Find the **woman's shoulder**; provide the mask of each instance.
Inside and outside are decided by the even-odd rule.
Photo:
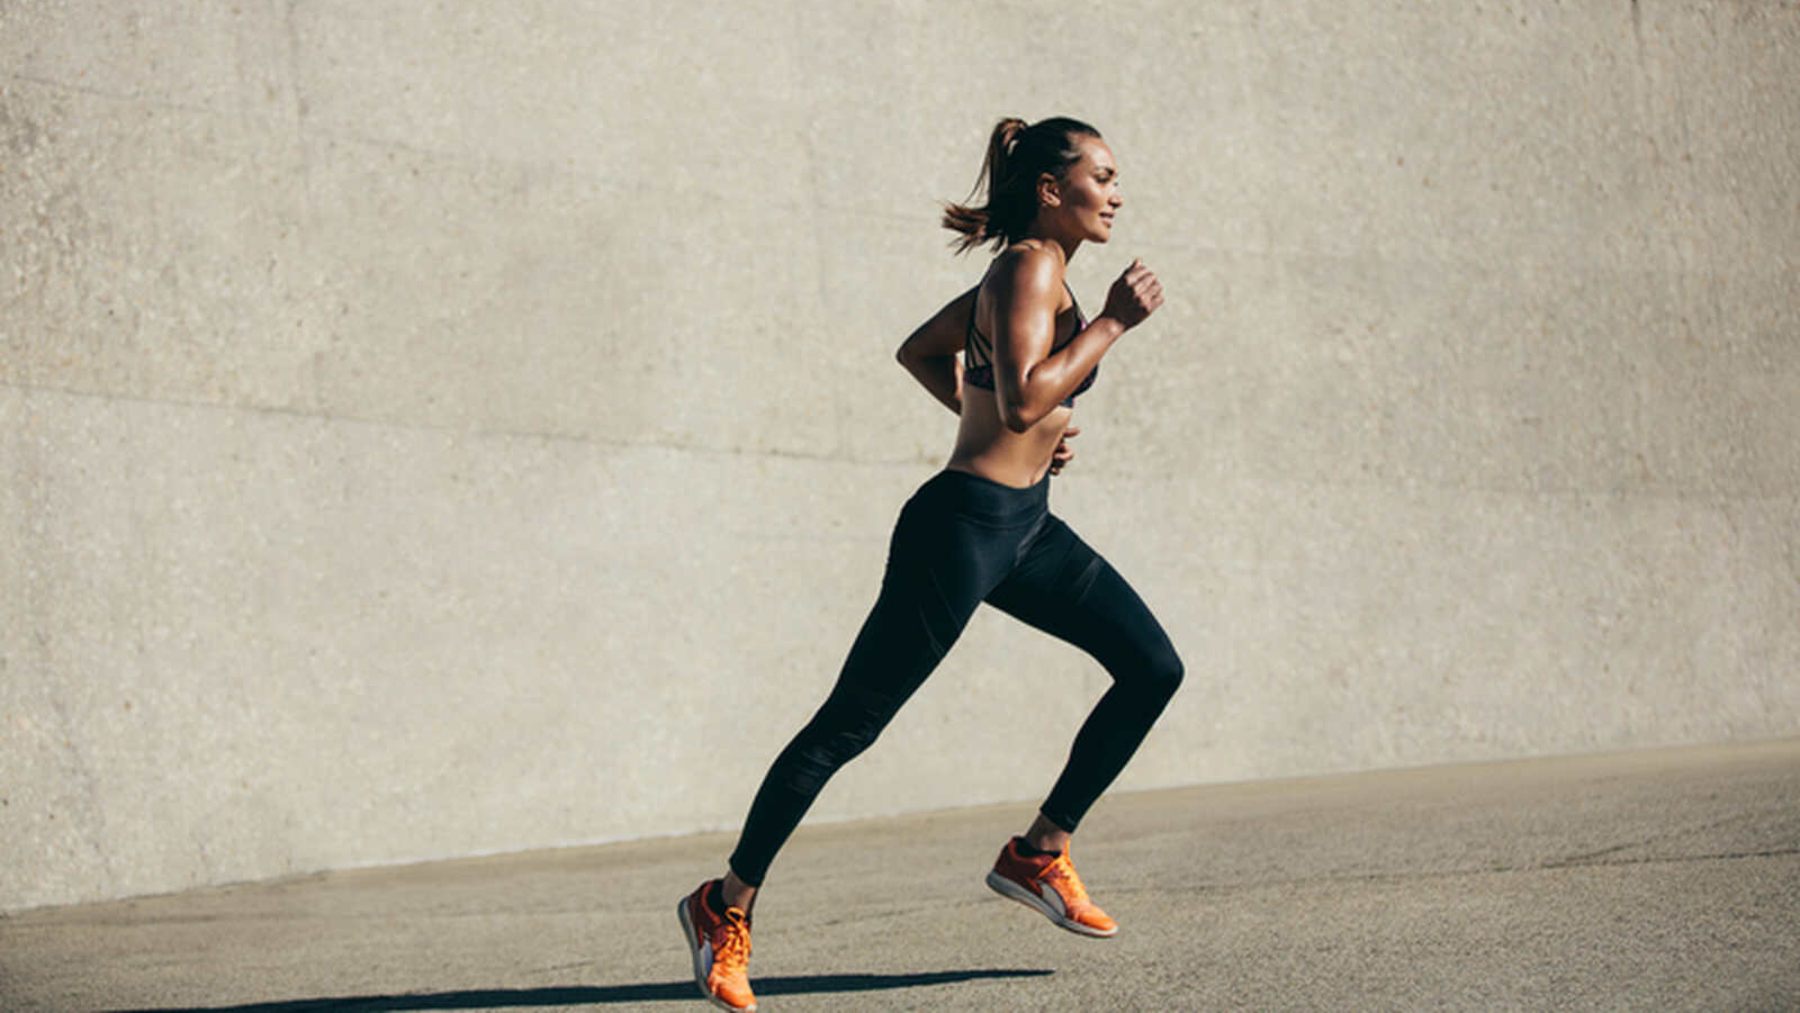
[[[1025,239],[1009,245],[995,257],[983,280],[983,288],[996,282],[1008,291],[1060,291],[1065,266],[1061,250],[1039,239]]]
[[[992,268],[996,270],[1011,269],[1050,269],[1060,276],[1065,266],[1062,251],[1057,245],[1038,238],[1026,238],[1012,243],[995,256]]]

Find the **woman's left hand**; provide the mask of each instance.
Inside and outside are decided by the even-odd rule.
[[[1071,426],[1064,430],[1054,451],[1049,470],[1051,475],[1056,475],[1076,456],[1068,441],[1079,434],[1080,428]]]

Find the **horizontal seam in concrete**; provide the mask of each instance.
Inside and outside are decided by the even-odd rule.
[[[124,102],[130,102],[188,112],[196,112],[225,117],[228,113],[205,106],[183,103],[163,98],[105,90],[53,79],[18,73],[4,75],[9,80]]]
[[[1453,879],[1500,875],[1512,875],[1595,867],[1690,863],[1799,856],[1800,848],[1778,848],[1765,850],[1682,856],[1649,856],[1638,858],[1585,861],[1554,861],[1533,865],[1398,872],[1347,873],[1288,879],[1275,879],[1224,886],[1202,885],[1202,892],[1249,891],[1278,887],[1339,882],[1396,883],[1435,879]],[[1114,886],[1105,891],[1110,894],[1158,894],[1167,892],[1167,886]]]
[[[276,406],[149,397],[0,380],[0,387],[31,393],[45,393],[69,397],[228,412],[240,412],[361,425],[401,431],[434,432],[479,438],[524,439],[576,443],[624,449],[665,449],[713,456],[766,457],[881,467],[911,467],[930,462],[925,460],[896,458],[876,459],[778,449],[757,450],[653,440],[637,440],[597,437],[590,434],[497,428],[465,427],[433,423],[399,421],[352,415],[323,413]]]
[[[1564,499],[1601,498],[1620,500],[1665,500],[1723,505],[1750,502],[1784,503],[1800,507],[1800,493],[1774,492],[1711,493],[1667,488],[1589,488],[1566,486],[1504,486],[1491,483],[1464,483],[1433,481],[1411,478],[1352,480],[1330,477],[1271,475],[1245,468],[1238,471],[1250,481],[1313,489],[1380,490],[1389,495],[1414,489],[1445,490],[1525,499],[1560,498]],[[1096,466],[1082,472],[1099,477],[1134,478],[1154,478],[1159,476],[1123,472]]]
[[[1642,839],[1624,842],[1604,848],[1576,854],[1548,863],[1554,865],[1592,864],[1589,860],[1597,860],[1609,855],[1634,848],[1647,847],[1658,843],[1671,841],[1683,836],[1719,830],[1731,825],[1767,817],[1778,817],[1783,814],[1783,810],[1772,812],[1755,811],[1736,814],[1697,825],[1671,829]]]
[[[1800,855],[1800,847],[1788,847],[1762,850],[1712,853],[1699,855],[1677,856],[1648,856],[1632,858],[1599,859],[1591,860],[1575,859],[1545,863],[1534,868],[1548,870],[1601,866],[1620,866],[1654,864],[1676,864],[1690,862],[1723,861]],[[1529,868],[1516,871],[1531,871]]]

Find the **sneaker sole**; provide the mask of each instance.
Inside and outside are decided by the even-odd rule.
[[[697,943],[698,935],[689,916],[687,898],[683,898],[678,904],[677,911],[678,919],[682,927],[686,946],[691,952],[696,984],[702,996],[716,1007],[736,1013],[756,1013],[757,1007],[755,1003],[745,1007],[732,1006],[711,992],[706,983],[707,969],[703,964],[702,949]]]
[[[990,870],[986,878],[987,885],[1001,896],[1014,900],[1043,915],[1054,924],[1070,932],[1093,938],[1109,938],[1117,934],[1117,928],[1107,931],[1099,930],[1068,918],[1058,913],[1043,899],[995,870]]]

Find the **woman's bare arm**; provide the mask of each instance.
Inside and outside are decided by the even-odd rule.
[[[908,336],[896,352],[896,358],[938,401],[960,416],[962,389],[962,369],[958,354],[962,349],[966,324],[972,312],[978,288],[972,288],[946,305]]]
[[[1055,409],[1083,380],[1126,329],[1118,320],[1103,314],[1061,349],[1051,354],[1063,286],[1060,261],[1050,251],[1025,247],[1002,254],[991,275],[995,304],[994,371],[1004,424],[1014,432],[1025,432]]]

